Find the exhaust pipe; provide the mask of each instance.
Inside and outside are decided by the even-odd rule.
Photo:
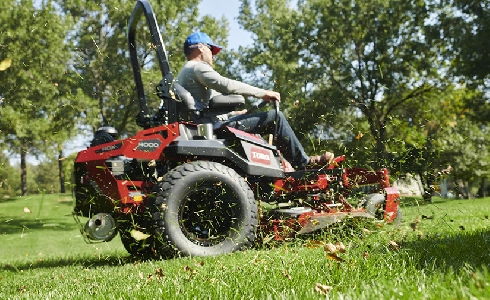
[[[117,233],[116,222],[114,218],[110,214],[104,213],[98,213],[88,220],[84,227],[84,232],[90,240],[99,241],[103,241],[107,242],[113,239]]]

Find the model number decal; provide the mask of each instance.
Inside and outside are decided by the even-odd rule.
[[[161,145],[161,141],[158,139],[152,139],[150,140],[140,141],[137,146],[136,149],[136,150],[140,151],[151,152],[155,151]]]

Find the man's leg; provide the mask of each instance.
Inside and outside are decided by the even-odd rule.
[[[299,168],[304,167],[308,164],[310,160],[296,136],[294,132],[281,111],[279,112],[277,128],[277,140],[276,145],[286,159],[291,163],[294,168]],[[234,117],[223,123],[224,125],[239,129],[249,133],[260,134],[270,134],[274,133],[276,115],[276,111],[270,110],[271,111],[240,115]]]

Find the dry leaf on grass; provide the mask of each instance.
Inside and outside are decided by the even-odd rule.
[[[337,251],[337,250],[336,246],[329,242],[330,243],[327,243],[324,247],[324,251],[326,251],[328,253],[336,253]]]
[[[318,283],[317,282],[314,288],[315,291],[324,295],[328,294],[333,288],[332,286],[325,285]]]
[[[343,253],[347,252],[346,251],[346,249],[343,243],[339,241],[337,242],[336,242],[335,246],[338,252]]]
[[[389,243],[389,247],[393,250],[399,250],[400,248],[400,246],[394,241],[390,241]]]
[[[31,213],[30,209],[28,207],[24,207],[23,211],[26,213]]]
[[[198,261],[200,262],[196,262],[195,265],[196,267],[200,267],[204,266],[204,261]]]
[[[410,223],[410,225],[413,231],[417,230],[418,226],[418,224],[414,222],[415,223]]]
[[[304,247],[312,249],[310,248],[319,248],[323,246],[325,244],[321,241],[315,240],[311,240],[307,241],[304,245]]]
[[[345,245],[341,242],[339,241],[335,243],[335,245],[330,242],[326,244],[325,243],[324,250],[325,252],[334,254],[338,252],[343,253],[347,252],[346,251]]]
[[[346,249],[343,243],[339,241],[335,243],[335,245],[330,242],[326,244],[325,243],[324,250],[326,253],[326,257],[332,260],[339,261],[337,262],[342,262],[345,260],[343,259],[337,255],[338,251],[340,253],[345,253]]]
[[[161,268],[157,268],[155,271],[155,275],[159,278],[164,278],[165,276],[162,269]]]
[[[368,229],[364,228],[362,228],[362,231],[367,234],[370,234],[372,232]]]
[[[198,272],[198,270],[197,269],[193,269],[187,265],[184,267],[184,271],[187,272],[189,272],[189,279],[193,276],[197,274]]]
[[[328,258],[332,260],[334,260],[339,262],[343,262],[345,260],[343,259],[336,254],[334,253],[329,253],[325,256]]]

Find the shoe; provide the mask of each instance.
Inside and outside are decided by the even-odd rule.
[[[318,156],[310,156],[310,160],[307,166],[305,167],[308,168],[324,166],[331,163],[334,158],[335,157],[333,153],[328,151],[323,154]]]

